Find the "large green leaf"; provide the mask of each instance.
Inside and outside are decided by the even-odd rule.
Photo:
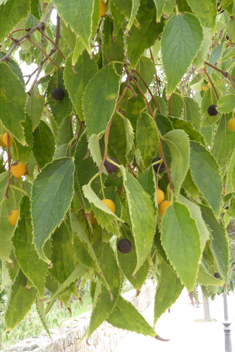
[[[131,221],[132,231],[134,238],[136,248],[137,262],[134,272],[134,274],[138,271],[145,261],[151,249],[152,244],[155,232],[155,211],[150,197],[144,190],[136,179],[121,166],[123,177],[124,184],[127,200],[130,217]]]
[[[156,181],[156,174],[152,167],[148,168],[150,169],[145,170],[139,175],[138,180],[145,192],[149,194],[153,202],[155,202],[155,204],[157,204],[156,193],[156,186],[157,188]]]
[[[169,309],[179,296],[183,288],[183,286],[180,281],[172,267],[165,262],[166,261],[161,261],[160,268],[160,278],[158,282],[155,296],[154,317],[154,325],[161,315],[168,309]]]
[[[168,84],[167,85],[166,95],[169,97],[176,88],[183,76],[187,71],[191,63],[201,46],[203,39],[203,31],[200,22],[196,16],[187,13],[183,16],[179,15],[173,15],[168,21],[162,35],[162,58],[164,70],[166,75]]]
[[[136,142],[141,154],[142,160],[146,168],[149,167],[155,157],[156,157],[158,149],[159,140],[158,136],[158,132],[156,124],[152,117],[148,114],[146,113],[142,113],[137,122],[136,137]]]
[[[44,296],[45,280],[47,273],[48,265],[43,261],[39,257],[32,241],[33,237],[33,231],[31,221],[30,199],[25,195],[21,201],[20,208],[20,218],[18,221],[18,225],[14,233],[12,240],[14,247],[15,254],[22,270],[26,276],[33,284],[37,289],[41,298],[45,297]]]
[[[174,130],[165,134],[162,138],[167,144],[170,150],[172,159],[171,166],[171,174],[174,187],[177,198],[178,197],[182,183],[187,173],[189,166],[189,142],[187,134],[182,130]]]
[[[33,152],[36,160],[40,168],[42,168],[48,163],[52,160],[54,154],[55,146],[55,142],[54,137],[50,128],[47,123],[42,120],[38,126],[35,130],[33,134],[34,141],[33,148]]]
[[[58,129],[58,131],[56,141],[57,148],[62,145],[64,144],[68,144],[71,140],[73,137],[72,121],[72,117],[70,116],[68,116],[64,118]]]
[[[39,125],[43,110],[44,106],[44,98],[40,94],[37,86],[35,86],[30,95],[28,99],[26,110],[31,119],[32,123],[32,130],[34,131],[37,126]]]
[[[86,87],[83,97],[83,105],[85,120],[87,127],[87,132],[89,137],[93,134],[98,134],[106,129],[108,123],[114,112],[119,91],[119,84],[120,76],[116,72],[114,68],[112,63],[102,68],[90,81]]]
[[[220,208],[222,189],[222,183],[219,168],[214,157],[211,154],[205,147],[196,142],[192,141],[190,144],[191,149],[190,158],[190,164],[191,174],[192,178],[199,190],[204,196],[217,217],[221,216],[220,215]]]
[[[217,103],[217,107],[216,110],[223,113],[228,113],[234,110],[235,106],[235,95],[233,94],[229,94],[227,95],[221,96]]]
[[[79,57],[73,69],[72,64],[72,53],[67,57],[66,64],[64,72],[64,80],[66,88],[68,91],[70,98],[74,105],[77,113],[79,116],[80,120],[84,120],[84,115],[82,107],[82,98],[85,88],[90,80],[97,72],[97,66],[94,58],[91,60],[86,50]]]
[[[46,262],[50,262],[45,255],[43,249],[45,243],[55,229],[62,221],[71,201],[73,195],[74,165],[72,158],[63,158],[61,159],[57,159],[47,165],[35,179],[32,190],[32,219],[34,231],[34,242],[40,258]]]
[[[65,23],[70,25],[71,29],[76,33],[76,35],[81,37],[88,51],[91,52],[90,43],[91,38],[92,34],[92,27],[94,6],[95,0],[87,0],[85,3],[83,0],[79,0],[75,2],[73,0],[69,0],[65,2],[62,0],[53,0],[54,3],[57,9],[59,14],[63,19]]]
[[[188,97],[184,97],[183,101],[184,103],[184,119],[191,122],[195,129],[199,131],[200,131],[201,117],[200,108],[197,102],[192,98]]]
[[[185,285],[189,292],[193,290],[197,276],[198,268],[202,253],[200,241],[200,237],[195,220],[191,218],[190,212],[186,206],[177,202],[175,202],[168,207],[163,216],[162,225],[162,234],[161,241],[168,258],[171,264],[175,270],[182,283]]]
[[[170,120],[175,129],[177,129],[184,130],[188,136],[190,140],[194,140],[204,145],[206,145],[203,135],[196,129],[193,126],[191,122],[183,120],[184,119],[168,117]],[[196,111],[195,114],[196,116]]]
[[[20,143],[25,144],[24,132],[21,124],[25,119],[25,108],[27,96],[24,87],[17,76],[13,73],[9,66],[4,62],[0,62],[0,107],[1,115],[0,119],[5,127]]]
[[[187,1],[193,12],[200,20],[203,26],[206,27],[213,28],[214,30],[217,13],[216,1],[212,0],[187,0]]]
[[[2,4],[0,7],[0,42],[3,42],[2,41],[17,24],[19,22],[23,19],[26,18],[30,10],[30,0],[24,0],[20,1],[16,0],[12,0],[5,3],[7,4]]]

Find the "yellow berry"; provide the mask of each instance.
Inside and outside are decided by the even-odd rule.
[[[92,225],[95,225],[97,222],[96,217],[95,219],[94,213],[92,210],[90,213],[90,218]]]
[[[3,142],[6,144],[4,145],[8,145],[8,140],[7,133],[8,132],[4,133],[3,138]],[[12,146],[12,138],[9,134],[9,146]]]
[[[228,128],[232,131],[234,132],[235,130],[235,118],[231,118],[228,122]]]
[[[159,206],[159,211],[162,216],[163,216],[166,210],[171,204],[171,202],[169,201],[163,201]]]
[[[103,199],[102,201],[114,214],[116,209],[114,202],[112,200],[108,199]]]
[[[165,196],[163,191],[161,189],[157,189],[157,199],[158,205],[163,202],[164,198],[164,196]]]
[[[12,174],[15,178],[19,178],[25,174],[27,170],[25,164],[19,161],[17,162],[12,163],[11,169],[10,170]]]
[[[103,17],[105,15],[106,11],[106,3],[102,0],[100,0],[100,17]]]
[[[9,223],[14,226],[16,225],[19,214],[19,210],[17,209],[14,210],[9,214],[8,219]]]

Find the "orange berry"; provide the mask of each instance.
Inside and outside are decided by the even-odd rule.
[[[102,201],[114,214],[116,209],[114,202],[112,200],[108,199],[103,199]]]
[[[231,118],[228,122],[228,128],[232,131],[234,132],[235,130],[235,118]]]
[[[92,225],[95,225],[97,222],[96,217],[95,219],[94,213],[92,210],[90,213],[90,218]]]
[[[157,189],[157,199],[158,205],[163,202],[164,198],[164,196],[165,196],[163,191],[161,189]]]
[[[3,142],[6,144],[4,145],[8,145],[8,143],[7,132],[5,134],[4,132],[3,138]],[[12,138],[9,134],[9,146],[12,146]]]
[[[172,203],[169,201],[163,201],[159,206],[159,211],[162,216],[163,216],[166,210]]]
[[[17,162],[12,163],[12,165],[10,170],[13,175],[15,178],[19,178],[25,174],[27,170],[25,164],[19,161]]]
[[[100,17],[103,17],[105,15],[106,11],[107,7],[106,9],[106,3],[102,0],[100,0]]]
[[[9,223],[14,226],[16,225],[19,214],[19,210],[17,209],[14,210],[9,214],[8,219]]]

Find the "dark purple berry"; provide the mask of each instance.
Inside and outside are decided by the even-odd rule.
[[[164,162],[162,160],[162,164],[161,162],[157,164],[153,165],[154,171],[157,173],[163,173],[166,169]],[[152,162],[153,163],[158,161],[163,159],[160,158],[160,157],[156,157]]]
[[[117,171],[118,167],[107,160],[105,160],[104,165],[106,169],[109,174],[115,173]],[[111,157],[108,158],[110,159],[116,163],[118,164],[118,162],[115,158]]]
[[[221,276],[220,275],[217,271],[214,275],[215,278],[220,279]]]
[[[218,106],[213,104],[209,106],[207,111],[210,116],[216,116],[218,114],[218,110],[217,112],[216,107]]]
[[[131,250],[132,249],[132,245],[130,241],[129,240],[124,238],[125,239],[121,239],[118,243],[118,248],[120,252],[124,254],[128,254]]]
[[[54,88],[51,93],[51,97],[55,100],[57,101],[61,101],[64,97],[64,93],[63,89],[59,88]]]

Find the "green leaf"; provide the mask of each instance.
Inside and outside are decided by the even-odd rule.
[[[200,197],[199,196],[199,191],[192,179],[190,170],[189,169],[182,186],[185,190],[187,194],[188,192],[193,199]]]
[[[162,35],[162,55],[163,67],[168,81],[166,95],[169,96],[176,88],[183,76],[187,71],[191,63],[201,46],[203,39],[203,31],[200,23],[197,17],[187,12],[183,17],[179,15],[173,15],[168,21]]]
[[[137,122],[136,137],[136,141],[138,148],[139,148],[143,163],[147,169],[147,167],[149,167],[155,157],[156,157],[158,149],[159,140],[158,136],[158,132],[156,124],[152,117],[148,114],[146,113],[142,113]]]
[[[212,40],[211,37],[211,29],[209,28],[203,27],[204,39],[200,49],[197,54],[193,61],[193,65],[195,65],[196,66],[198,70],[204,67],[204,62],[208,55],[208,51],[211,45]]]
[[[70,25],[71,29],[75,32],[78,37],[81,37],[89,53],[91,52],[90,43],[91,38],[92,34],[92,28],[94,4],[94,0],[87,0],[84,4],[84,0],[79,0],[75,3],[73,0],[69,0],[65,2],[62,0],[53,0],[54,3],[57,9],[59,14],[63,19],[65,23]]]
[[[199,263],[199,268],[197,280],[197,283],[201,285],[210,286],[208,285],[222,286],[226,283],[225,282],[216,278],[209,273],[206,268],[204,264],[202,262],[200,265]]]
[[[184,106],[184,119],[192,123],[192,124],[196,130],[200,131],[201,119],[201,115],[200,108],[198,104],[195,99],[189,97],[185,97],[183,98]]]
[[[79,57],[73,69],[72,64],[72,53],[67,57],[66,64],[64,72],[64,80],[66,88],[68,91],[71,101],[72,101],[81,121],[84,120],[84,115],[82,107],[82,97],[85,89],[88,83],[91,79],[97,72],[97,66],[94,58],[91,60],[86,50]]]
[[[199,18],[201,22],[204,27],[208,27],[214,29],[217,13],[216,1],[212,0],[187,0],[187,1],[189,5],[192,9],[193,13]]]
[[[192,141],[190,144],[190,164],[191,174],[192,178],[199,190],[204,196],[217,217],[221,216],[220,215],[220,208],[222,189],[222,183],[219,168],[214,157],[211,154],[205,147],[196,142]]]
[[[140,4],[140,0],[132,0],[132,7],[129,21],[127,25],[126,30],[129,31],[133,24],[136,19],[136,17]]]
[[[226,193],[235,192],[235,151],[234,151],[231,158],[229,163],[227,167],[227,172],[226,185],[225,187]]]
[[[38,315],[40,319],[42,324],[50,338],[51,338],[50,329],[49,331],[48,325],[46,319],[44,308],[43,301],[41,300],[39,300],[39,296],[37,296],[35,304],[36,304],[36,308],[38,313]]]
[[[57,159],[47,165],[35,179],[32,189],[32,219],[34,231],[34,242],[40,258],[48,263],[50,262],[44,253],[43,248],[46,241],[57,226],[59,226],[64,217],[65,214],[69,207],[73,195],[74,165],[72,158],[63,158],[61,159]]]
[[[148,87],[149,87],[151,83],[153,80],[155,72],[155,67],[151,59],[144,56],[142,56],[138,62],[136,70],[140,73],[141,76],[144,80]],[[146,86],[141,79],[137,76],[137,81],[141,88],[144,93],[146,93],[147,89]]]
[[[122,231],[123,238],[127,239],[131,242],[132,246],[132,248],[128,255],[121,253],[118,249],[117,252],[119,265],[123,273],[133,286],[136,290],[140,290],[146,279],[148,273],[149,267],[149,262],[147,258],[140,268],[135,274],[136,275],[132,276],[133,273],[137,264],[137,258],[135,246],[134,239],[128,226],[124,224],[121,228],[121,233]],[[118,242],[121,239],[117,239],[117,244]]]
[[[145,192],[149,194],[153,202],[153,204],[157,204],[156,193],[156,186],[157,188],[156,182],[156,178],[155,173],[152,167],[148,168],[150,169],[145,170],[139,175],[138,180]]]
[[[121,166],[121,172],[122,170],[124,184],[128,206],[131,222],[132,229],[132,233],[134,237],[136,249],[137,259],[137,263],[135,269],[133,273],[134,274],[138,271],[145,261],[151,249],[152,244],[155,232],[155,211],[149,195],[145,192],[138,181]]]
[[[6,330],[9,331],[13,330],[16,325],[24,318],[29,311],[32,305],[35,300],[37,294],[37,290],[33,287],[26,289],[27,279],[21,270],[19,269],[18,273],[15,278],[12,284],[5,315]]]
[[[109,316],[107,320],[113,326],[118,328],[123,329],[141,334],[145,336],[149,336],[156,337],[157,335],[155,331],[148,323],[133,305],[120,296],[115,307],[113,311]]]
[[[39,125],[41,117],[43,112],[44,104],[44,98],[40,94],[37,86],[35,86],[30,95],[28,99],[26,110],[26,111],[30,117],[32,122],[32,130],[34,131],[37,126]]]
[[[189,167],[189,142],[187,134],[182,130],[173,130],[164,135],[163,139],[167,144],[170,150],[172,159],[171,168],[171,174],[174,187],[175,191],[176,197],[178,197],[182,183],[183,183]]]
[[[35,130],[33,134],[34,141],[33,148],[33,152],[36,160],[40,168],[43,168],[47,163],[51,162],[52,159],[54,154],[55,146],[55,142],[54,137],[50,128],[47,123],[42,120],[38,126]]]
[[[30,10],[30,0],[23,0],[19,2],[18,0],[12,0],[5,3],[7,4],[2,4],[0,7],[0,43],[9,33],[22,19],[26,18]]]
[[[202,213],[203,218],[205,222],[210,229],[212,234],[212,243],[211,248],[218,264],[219,272],[221,276],[225,279],[226,283],[228,278],[229,262],[229,251],[227,234],[222,222],[218,223],[218,222],[210,208],[204,205],[200,205]]]
[[[191,122],[176,118],[170,118],[169,116],[169,118],[175,129],[180,129],[184,130],[187,134],[190,140],[194,140],[200,143],[205,146],[206,144],[203,135],[194,128]],[[195,114],[196,116],[196,111]]]
[[[25,85],[25,84],[22,72],[20,67],[18,63],[12,58],[11,57],[8,63],[8,65],[15,74],[19,78],[21,83],[24,85]],[[8,53],[6,53],[2,51],[0,53],[0,59],[1,59]]]
[[[208,107],[213,104],[217,105],[218,98],[217,97],[212,87],[209,87],[205,93],[202,99],[201,106],[201,110],[203,114],[202,125],[203,126],[208,126],[213,125],[217,120],[218,122],[218,115],[214,116],[210,116],[208,113]]]
[[[168,109],[169,111],[169,115],[176,117],[181,118],[184,105],[184,101],[180,91],[177,88],[176,92],[172,93],[171,97],[167,102]],[[165,89],[164,92],[165,94]]]
[[[166,0],[154,0],[155,5],[157,10],[156,14],[156,18],[157,22],[160,22],[162,14],[163,8],[165,4]]]
[[[168,132],[172,130],[173,130],[173,126],[171,121],[169,117],[168,115],[168,117],[161,115],[156,115],[156,119],[157,125],[158,128],[161,133],[161,135],[165,135]],[[167,116],[167,113],[166,114]]]
[[[235,95],[233,94],[229,94],[227,95],[221,96],[217,103],[217,108],[215,109],[219,111],[217,112],[228,113],[234,110],[235,106]]]
[[[164,15],[170,16],[173,11],[173,9],[175,5],[175,1],[173,0],[167,0],[164,5],[163,12]]]
[[[133,26],[129,32],[126,40],[128,49],[127,50],[129,60],[132,68],[135,68],[141,55],[143,54],[146,49],[151,47],[160,35],[163,29],[164,24],[164,20],[162,17],[161,23],[156,23],[156,12],[155,5],[152,0],[151,1],[147,0],[141,0],[139,10],[136,18],[139,24],[139,27]]]
[[[154,326],[157,321],[164,312],[172,306],[175,302],[179,296],[183,288],[183,286],[180,281],[172,267],[165,262],[161,260],[160,269],[160,278],[158,282],[155,296],[154,317]]]
[[[117,75],[112,63],[102,68],[90,81],[86,87],[83,97],[83,104],[85,120],[87,127],[87,132],[89,137],[93,134],[98,134],[106,129],[108,123],[112,116],[114,112],[119,91],[119,82],[121,76]]]
[[[25,144],[24,132],[21,124],[25,119],[25,108],[27,96],[24,87],[17,76],[13,73],[9,66],[4,62],[0,62],[0,102],[1,120],[6,129],[17,139],[20,143]]]
[[[18,225],[16,229],[12,238],[12,242],[14,246],[15,254],[22,270],[27,277],[33,284],[37,289],[40,295],[40,299],[44,297],[45,280],[47,273],[48,265],[39,258],[35,248],[32,242],[33,236],[33,232],[31,222],[31,217],[30,202],[28,197],[24,196],[21,201],[20,208],[20,218],[18,221]]]
[[[72,120],[71,116],[68,116],[64,118],[58,129],[57,137],[56,139],[56,143],[57,147],[58,147],[64,144],[68,144],[71,140],[73,137]]]
[[[216,159],[218,163],[221,168],[225,166],[228,162],[234,150],[235,146],[235,134],[228,127],[228,121],[230,120],[231,116],[230,114],[226,114],[221,116],[221,118],[215,135],[213,147],[212,146],[211,152]]]
[[[41,10],[40,4],[40,0],[31,0],[31,13],[36,19],[40,20],[40,13],[38,13],[42,11],[39,11],[39,6]]]
[[[200,237],[195,220],[191,218],[188,208],[185,205],[175,202],[167,208],[163,216],[162,225],[162,234],[161,241],[168,258],[171,264],[172,265],[181,281],[186,287],[189,292],[193,290],[197,275],[199,262],[201,258],[202,251],[201,250]]]
[[[132,5],[132,0],[126,0],[124,3],[123,0],[112,0],[111,2],[125,17],[129,18],[131,13]]]

